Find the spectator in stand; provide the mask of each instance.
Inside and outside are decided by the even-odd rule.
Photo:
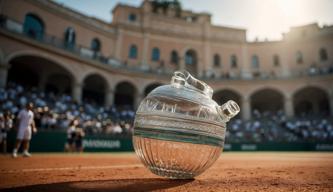
[[[71,96],[64,94],[57,95],[40,91],[34,88],[29,89],[25,89],[21,86],[13,83],[9,83],[6,89],[0,89],[0,114],[8,110],[13,114],[17,114],[20,108],[28,101],[33,101],[36,107],[34,110],[36,125],[42,129],[61,130],[65,132],[68,128],[70,123],[73,119],[77,119],[83,130],[87,135],[104,133],[121,137],[130,137],[133,131],[133,124],[135,113],[133,109],[129,106],[117,106],[103,107],[91,102],[86,102],[80,105],[74,101]],[[234,119],[228,124],[227,135],[227,142],[287,142],[303,141],[305,142],[324,141],[333,141],[333,125],[332,118],[322,117],[318,116],[314,117],[311,113],[306,116],[295,117],[288,120],[283,111],[271,112],[269,111],[261,112],[255,109],[252,116],[253,120],[245,121],[238,119]]]
[[[36,89],[23,89],[23,87],[9,82],[7,89],[0,89],[0,96],[0,111],[9,110],[14,113],[17,113],[19,108],[28,100],[34,101],[36,108],[34,111],[36,124],[43,129],[55,129],[66,130],[69,124],[70,120],[77,116],[80,120],[80,124],[82,124],[82,128],[89,134],[99,134],[106,130],[106,127],[110,121],[115,122],[111,125],[115,126],[119,121],[123,120],[132,124],[134,117],[134,111],[129,108],[131,107],[115,108],[114,106],[110,107],[102,107],[92,103],[85,103],[82,105],[77,104],[69,95],[55,95],[52,93],[47,93],[41,92]],[[124,132],[122,133],[126,135],[128,133]]]
[[[112,132],[111,133],[116,134],[120,134],[124,131],[123,130],[119,124],[117,122],[112,128]]]
[[[0,135],[1,133],[0,140],[0,144],[2,144],[2,151],[3,153],[7,153],[7,135],[9,131],[13,128],[13,118],[12,114],[8,111],[3,115],[3,125],[0,120],[0,126],[3,126]]]
[[[6,143],[6,136],[7,138],[5,127],[5,119],[4,115],[0,113],[0,146],[2,146],[2,152],[5,153]]]

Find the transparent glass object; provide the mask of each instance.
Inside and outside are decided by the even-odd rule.
[[[219,157],[223,149],[225,137],[226,123],[240,111],[239,106],[233,101],[228,101],[220,107],[212,98],[213,90],[205,83],[194,78],[186,71],[181,72],[177,70],[174,74],[169,85],[160,86],[155,89],[141,102],[137,111],[134,126],[133,142],[135,151],[138,156],[145,166],[152,172],[158,175],[176,179],[190,179],[200,174],[210,167]]]

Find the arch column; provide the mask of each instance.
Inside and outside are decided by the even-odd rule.
[[[203,73],[203,71],[208,72],[206,71],[212,70],[212,64],[211,59],[212,55],[211,57],[210,41],[206,40],[205,39],[204,46],[204,57],[203,61],[204,59],[203,65],[199,65],[198,63],[197,68],[199,78],[200,77],[207,75]]]
[[[289,63],[287,55],[288,55],[290,50],[285,47],[281,49],[282,53],[281,54],[280,60],[281,70],[282,74],[281,72],[282,77],[289,77],[291,74],[290,69],[288,63]]]
[[[114,49],[114,52],[115,58],[122,62],[124,62],[120,59],[122,59],[121,55],[123,40],[123,33],[122,29],[118,29],[117,34],[116,45]]]
[[[114,101],[114,97],[115,91],[112,89],[108,89],[106,94],[105,105],[108,107],[112,105],[113,105]]]
[[[143,69],[147,69],[149,68],[148,64],[148,60],[147,57],[148,59],[149,49],[148,51],[149,43],[149,39],[150,37],[148,33],[144,33],[143,36],[143,48],[142,53],[141,68]]]
[[[0,88],[5,88],[6,86],[8,74],[8,71],[10,67],[9,64],[0,64]]]
[[[250,101],[249,97],[245,96],[243,96],[242,99],[242,103],[241,107],[242,105],[241,112],[241,116],[243,120],[250,120],[251,118],[251,108]]]
[[[293,98],[289,95],[285,97],[284,100],[284,111],[287,117],[293,117],[294,115],[293,99],[291,99]]]
[[[74,83],[73,85],[72,94],[72,98],[80,104],[81,102],[82,97],[82,93],[83,85],[80,83]]]
[[[205,22],[204,26],[203,24],[204,38],[204,42],[203,40],[204,48],[203,52],[204,54],[203,64],[202,62],[201,65],[197,65],[198,69],[198,73],[199,77],[204,76],[206,76],[207,71],[208,71],[212,70],[212,66],[211,57],[212,57],[211,52],[211,44],[209,38],[211,35],[211,27],[209,22]],[[204,72],[205,70],[205,74]]]
[[[237,64],[241,66],[242,66],[241,71],[241,77],[244,79],[250,79],[252,77],[250,71],[248,61],[248,48],[246,43],[245,43],[241,45],[241,58],[243,59],[236,61],[238,62]]]
[[[179,65],[179,70],[185,70],[185,55],[182,55],[182,57],[179,57],[179,62],[180,60]]]

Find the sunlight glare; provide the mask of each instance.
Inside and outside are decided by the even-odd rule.
[[[305,8],[307,1],[305,0],[275,0],[277,7],[281,12],[288,20],[287,22],[292,23],[296,23],[302,21],[306,15]]]

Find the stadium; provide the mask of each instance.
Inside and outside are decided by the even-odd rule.
[[[333,77],[333,26],[314,23],[293,27],[279,40],[247,41],[247,29],[213,25],[211,14],[183,9],[178,1],[143,0],[140,6],[117,4],[111,11],[112,21],[108,22],[89,16],[51,0],[0,0],[0,123],[8,136],[6,145],[1,144],[1,151],[11,153],[15,144],[16,132],[14,128],[5,130],[5,125],[14,124],[21,109],[30,102],[34,103],[33,114],[38,132],[32,136],[30,148],[33,157],[12,159],[9,154],[0,156],[0,190],[15,191],[152,191],[156,190],[183,191],[333,191],[333,185]],[[163,179],[150,173],[134,155],[132,141],[135,113],[140,103],[151,91],[160,86],[169,84],[173,73],[178,70],[185,70],[214,88],[213,99],[220,105],[232,99],[240,106],[241,112],[228,123],[223,154],[213,166],[195,180],[173,180]],[[71,147],[68,142],[68,129],[76,122],[81,129],[80,147]]]

